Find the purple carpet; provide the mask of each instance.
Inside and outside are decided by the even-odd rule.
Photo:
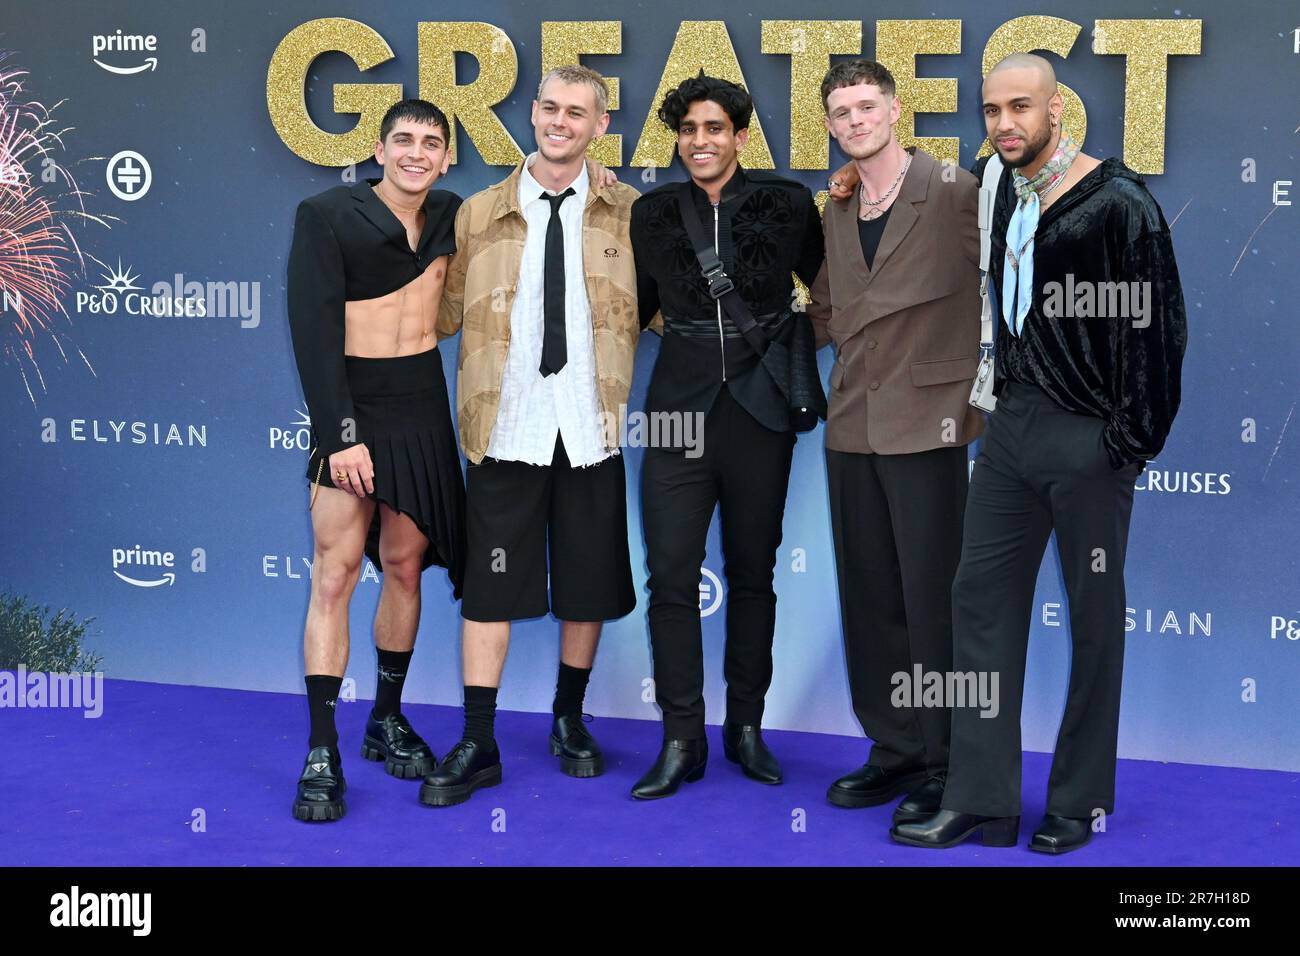
[[[306,704],[302,696],[112,680],[104,683],[104,716],[89,720],[73,709],[5,709],[0,715],[0,865],[849,865],[1154,866],[1289,865],[1300,863],[1300,774],[1134,761],[1119,764],[1117,812],[1088,848],[1057,859],[1030,852],[1024,846],[1043,812],[1049,756],[1029,752],[1024,759],[1024,813],[1019,847],[987,850],[973,841],[943,852],[894,845],[887,832],[892,806],[843,811],[825,802],[827,784],[866,759],[866,741],[839,736],[773,731],[764,735],[785,769],[786,783],[772,788],[750,781],[723,758],[718,728],[709,727],[711,758],[705,778],[668,799],[641,804],[628,791],[658,753],[659,723],[599,717],[592,726],[608,758],[604,776],[583,781],[564,776],[547,750],[549,715],[503,712],[496,721],[505,781],[452,808],[427,808],[418,803],[418,781],[398,781],[358,755],[367,702],[340,703],[338,719],[347,785],[348,815],[336,824],[295,822],[289,810],[305,750]],[[411,704],[403,710],[438,753],[447,751],[460,734],[459,708]],[[202,810],[203,833],[192,824]]]

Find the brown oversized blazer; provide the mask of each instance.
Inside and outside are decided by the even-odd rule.
[[[858,195],[843,202],[827,199],[823,217],[826,259],[812,288],[809,309],[819,348],[833,339],[837,357],[832,373],[825,441],[827,449],[845,452],[903,454],[968,443],[983,433],[984,417],[967,403],[978,362],[980,333],[978,183],[972,174],[913,148],[914,157],[891,209],[871,270],[864,263],[857,223]]]

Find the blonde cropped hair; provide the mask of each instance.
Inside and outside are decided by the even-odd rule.
[[[553,78],[568,84],[585,84],[591,87],[595,94],[597,116],[607,112],[609,96],[607,83],[601,74],[583,65],[574,64],[556,67],[547,72],[542,78],[538,87],[537,100],[541,100],[543,87]]]

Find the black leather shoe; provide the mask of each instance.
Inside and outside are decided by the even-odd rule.
[[[559,757],[562,771],[572,777],[588,778],[600,775],[603,771],[603,756],[597,743],[584,725],[582,713],[554,717],[550,740],[550,753]]]
[[[780,784],[783,778],[779,764],[762,739],[760,727],[753,725],[725,724],[723,730],[724,754],[727,760],[740,764],[745,775],[766,784]]]
[[[429,746],[412,728],[403,714],[397,713],[386,717],[381,721],[369,716],[367,720],[361,753],[363,758],[374,761],[383,760],[385,771],[392,776],[404,779],[411,779],[424,776],[436,769],[437,761]]]
[[[420,789],[419,800],[428,806],[448,806],[465,802],[476,789],[499,785],[503,779],[499,751],[495,743],[487,745],[475,741],[463,739],[446,756],[439,767],[425,777]]]
[[[883,804],[921,784],[927,777],[923,768],[904,768],[889,770],[868,764],[834,781],[826,795],[833,805],[848,808],[861,808]]]
[[[1014,847],[1018,836],[1019,817],[990,817],[964,813],[951,810],[941,810],[934,814],[917,821],[899,824],[891,828],[890,835],[896,842],[917,847],[941,849],[955,846],[978,831],[981,835],[983,845],[987,847]]]
[[[941,773],[929,776],[919,787],[912,790],[894,810],[892,820],[894,824],[916,821],[940,812],[945,783],[945,775]]]
[[[346,786],[341,767],[341,760],[337,747],[319,746],[310,750],[297,786],[297,794],[293,804],[293,814],[296,819],[307,821],[334,821],[342,818],[346,812],[346,804],[343,798]]]
[[[1033,835],[1029,845],[1030,850],[1052,854],[1061,854],[1080,848],[1089,843],[1092,835],[1091,820],[1087,818],[1074,818],[1048,814]]]
[[[706,769],[708,750],[707,741],[703,739],[671,739],[664,742],[655,764],[633,787],[631,793],[634,798],[645,800],[667,797],[677,792],[682,781],[695,782],[702,778]]]

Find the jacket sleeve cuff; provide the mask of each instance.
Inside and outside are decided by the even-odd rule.
[[[345,440],[341,427],[329,428],[322,428],[313,423],[316,443],[322,454],[327,458],[331,455],[362,443],[358,440]],[[352,415],[338,417],[338,422],[342,422],[350,419],[354,420]]]

